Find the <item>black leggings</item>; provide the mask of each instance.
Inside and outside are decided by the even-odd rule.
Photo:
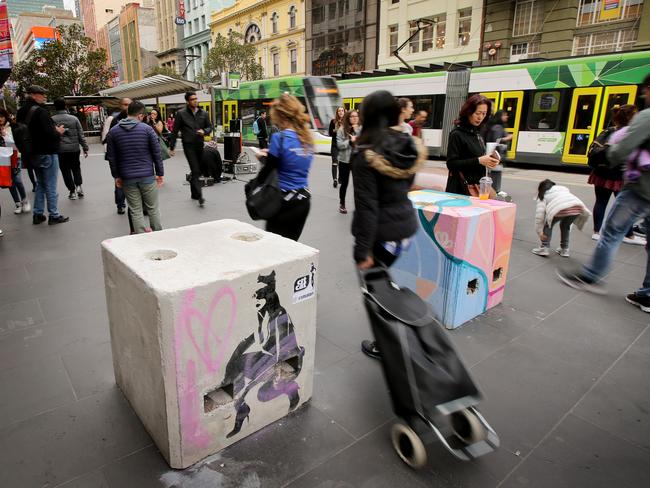
[[[604,220],[605,214],[610,197],[613,193],[615,198],[618,194],[618,192],[603,187],[595,186],[594,188],[596,199],[593,210],[594,233],[599,233],[601,229]],[[632,227],[626,235],[626,237],[632,237],[633,235]]]
[[[310,197],[303,197],[302,199],[294,198],[289,201],[283,201],[282,206],[277,215],[266,222],[266,231],[274,233],[293,240],[297,242],[303,230],[310,208]]]
[[[339,162],[338,169],[339,167],[339,181],[340,187],[339,191],[340,205],[345,208],[345,200],[350,177],[350,163]]]
[[[333,181],[337,181],[338,179],[338,162],[333,160],[332,162],[331,169]]]

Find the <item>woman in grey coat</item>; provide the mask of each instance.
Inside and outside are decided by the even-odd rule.
[[[83,130],[78,118],[67,112],[65,101],[61,98],[54,100],[56,112],[52,117],[56,125],[64,125],[65,131],[61,136],[59,152],[59,163],[61,172],[71,200],[84,197],[84,193],[82,187],[82,178],[80,166],[80,145],[83,150],[85,159],[87,158],[89,148],[84,136]]]
[[[339,182],[340,186],[339,193],[340,203],[339,212],[343,214],[347,214],[345,199],[351,171],[350,164],[350,158],[357,138],[360,133],[361,129],[359,122],[359,114],[357,110],[351,110],[345,114],[342,125],[338,130],[336,136],[337,147],[338,151],[337,156],[339,164]]]

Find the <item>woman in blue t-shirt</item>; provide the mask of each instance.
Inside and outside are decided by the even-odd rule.
[[[296,241],[300,236],[309,213],[311,196],[308,186],[308,175],[314,157],[313,138],[309,126],[309,118],[304,107],[296,97],[288,94],[284,94],[273,102],[270,113],[273,124],[277,125],[281,131],[272,135],[269,149],[260,152],[260,156],[266,156],[266,162],[258,177],[258,181],[264,181],[271,170],[277,169],[279,187],[284,195],[282,206],[279,212],[266,222],[266,230]]]

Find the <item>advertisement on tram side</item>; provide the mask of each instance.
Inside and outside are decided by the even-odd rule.
[[[5,2],[1,2],[0,5],[0,69],[11,69],[13,57],[10,32],[10,25],[7,12],[7,6]]]

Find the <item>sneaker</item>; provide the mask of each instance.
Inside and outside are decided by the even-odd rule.
[[[77,186],[76,192],[79,198],[83,198],[85,196],[83,190],[81,186]]]
[[[38,225],[46,221],[48,219],[42,214],[34,214],[33,217],[33,225]]]
[[[21,214],[23,211],[23,206],[22,202],[19,202],[15,204],[15,207],[14,214]]]
[[[75,200],[77,199],[77,195],[76,191],[71,191],[69,194],[68,198],[71,200]]]
[[[30,203],[26,200],[23,200],[22,203],[22,209],[23,213],[28,213],[30,212],[32,208]]]
[[[581,275],[580,273],[572,272],[556,269],[556,274],[559,279],[568,286],[578,290],[582,290],[601,295],[607,294],[607,292],[603,285],[599,282],[595,282]]]
[[[347,209],[343,206],[340,206],[339,208],[339,212],[342,214],[346,214],[348,213]]]
[[[632,237],[624,237],[623,240],[624,243],[634,245],[645,246],[646,244],[646,239],[642,237],[637,235],[633,235]]]
[[[598,233],[593,233],[591,237],[592,240],[598,241],[600,238],[600,234]]]
[[[551,254],[548,247],[540,246],[542,247],[535,248],[531,250],[532,253],[538,255],[538,256],[547,257]]]
[[[205,198],[201,197],[198,199],[198,203],[199,207],[203,208],[205,206],[205,202],[206,202]]]
[[[565,258],[569,258],[570,256],[569,249],[559,248],[557,250],[556,248],[556,253],[560,256]]]
[[[125,212],[125,207],[117,207],[117,214],[121,215],[125,214],[126,210]]]
[[[48,224],[49,225],[53,225],[68,222],[70,217],[66,217],[62,215],[59,215],[55,217],[49,215]]]
[[[650,297],[637,295],[636,293],[631,293],[626,296],[626,300],[627,302],[639,307],[643,312],[650,313]]]
[[[380,360],[381,358],[381,354],[379,350],[375,341],[365,340],[361,344],[361,348],[363,353],[372,358]]]
[[[337,188],[338,186],[338,182],[337,180],[333,180],[333,188]]]

